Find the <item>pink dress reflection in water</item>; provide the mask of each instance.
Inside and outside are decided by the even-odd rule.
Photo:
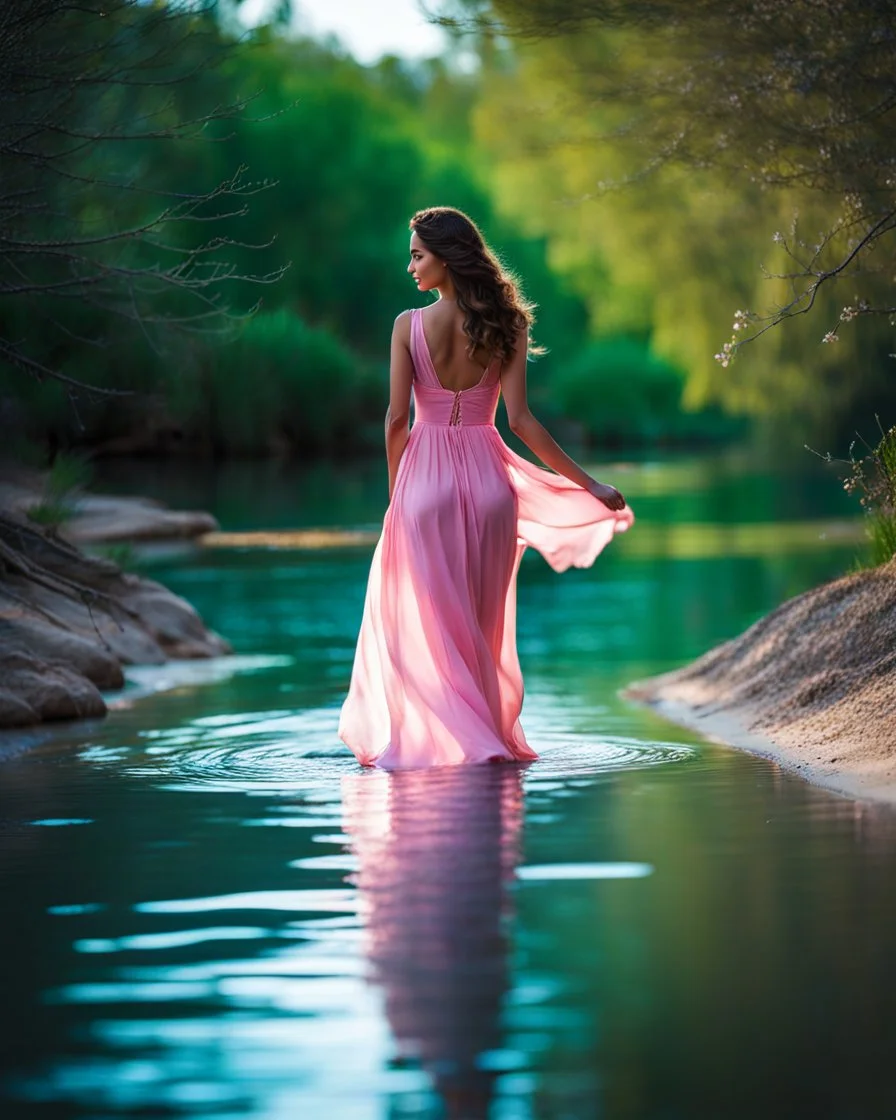
[[[395,1044],[392,1065],[410,1063],[425,1070],[444,1105],[445,1116],[460,1120],[485,1120],[497,1077],[517,1067],[501,1068],[507,1046],[501,1024],[501,1005],[508,987],[508,952],[513,915],[511,889],[519,856],[523,807],[522,775],[519,767],[477,767],[410,773],[354,773],[343,777],[343,826],[358,862],[353,880],[358,892],[369,978],[382,990],[384,1011]]]
[[[568,479],[531,464],[507,448],[493,424],[500,391],[500,365],[494,361],[475,387],[455,393],[441,386],[429,353],[420,310],[412,311],[411,346],[415,419],[373,558],[349,691],[341,713],[339,735],[362,764],[390,770],[493,761],[529,761],[537,758],[519,724],[524,687],[516,650],[515,619],[516,575],[525,546],[535,547],[555,570],[589,566],[616,532],[627,529],[634,519],[628,506],[615,512]]]

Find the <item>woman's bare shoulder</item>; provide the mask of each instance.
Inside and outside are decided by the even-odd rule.
[[[393,329],[393,337],[408,341],[410,337],[410,327],[413,314],[413,309],[406,309],[398,314],[394,320]]]
[[[514,342],[514,350],[510,357],[504,360],[502,364],[502,373],[505,373],[514,368],[525,368],[526,359],[528,355],[529,337],[529,330],[528,326],[524,326],[517,331]]]

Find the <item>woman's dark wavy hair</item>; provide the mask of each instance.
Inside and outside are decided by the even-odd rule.
[[[506,270],[486,243],[476,224],[465,213],[450,207],[433,207],[416,212],[408,225],[432,253],[445,262],[456,291],[458,306],[464,315],[463,328],[469,339],[468,354],[480,349],[506,362],[514,355],[519,332],[530,327],[534,321],[533,311],[535,306],[524,299],[514,276]],[[542,349],[529,344],[529,354],[543,353]]]

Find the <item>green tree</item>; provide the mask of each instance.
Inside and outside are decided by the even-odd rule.
[[[261,190],[234,164],[215,181],[200,178],[166,189],[152,176],[167,152],[245,111],[243,98],[207,102],[183,111],[198,74],[208,77],[224,48],[211,8],[122,0],[85,0],[75,6],[58,0],[23,0],[0,10],[0,151],[4,172],[0,196],[0,361],[8,370],[64,385],[72,398],[96,383],[71,370],[83,353],[112,345],[122,338],[156,340],[160,327],[210,327],[226,317],[221,290],[240,275],[227,255],[227,244],[208,230],[213,218],[244,213],[247,198]],[[282,270],[254,277],[274,281]]]
[[[888,270],[894,219],[892,147],[894,8],[887,2],[861,6],[768,0],[761,3],[640,3],[552,0],[459,4],[442,10],[478,27],[488,90],[479,113],[480,136],[498,148],[504,169],[499,193],[532,230],[550,231],[554,262],[588,291],[606,326],[618,321],[652,330],[657,349],[689,370],[687,398],[692,404],[714,399],[738,410],[795,417],[816,433],[834,417],[848,427],[872,399],[896,405],[889,365],[892,283]],[[714,368],[713,353],[728,360],[720,345],[734,308],[741,309],[731,347],[787,318],[790,330],[733,370]],[[863,332],[839,331],[839,323],[863,316],[875,321]],[[511,50],[493,39],[496,29],[511,39]],[[808,325],[798,321],[809,308],[815,311]]]

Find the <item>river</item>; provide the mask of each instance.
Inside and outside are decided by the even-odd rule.
[[[864,1120],[896,1116],[896,1091],[888,1069],[896,1043],[896,812],[812,787],[766,760],[710,743],[618,698],[624,684],[682,663],[739,631],[787,597],[847,569],[856,550],[849,502],[817,463],[776,471],[742,454],[607,465],[603,473],[628,495],[639,521],[587,570],[554,574],[537,555],[526,556],[520,573],[518,642],[527,688],[523,722],[539,763],[387,775],[361,770],[335,736],[338,707],[347,684],[371,547],[158,549],[137,558],[138,569],[186,596],[235,647],[234,658],[134,671],[106,719],[0,737],[1,964],[4,1005],[3,1117],[191,1117],[338,1120],[431,1117],[574,1120],[726,1120],[764,1117]],[[377,528],[383,501],[381,465],[295,469],[239,464],[212,472],[114,463],[102,485],[214,511],[226,531]]]

